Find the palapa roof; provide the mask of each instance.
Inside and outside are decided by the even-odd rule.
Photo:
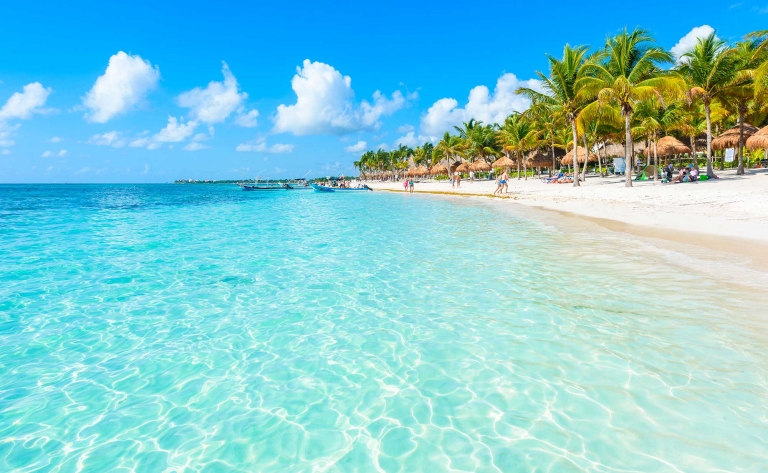
[[[439,165],[434,166],[430,171],[432,175],[448,174],[449,172],[447,168],[443,165],[437,164]]]
[[[492,165],[493,168],[504,168],[516,166],[516,162],[507,157],[502,157],[493,162]]]
[[[746,145],[747,149],[751,150],[768,149],[768,126],[762,128],[752,136],[746,140]]]
[[[571,150],[561,159],[561,164],[566,165],[573,164],[573,150]],[[586,153],[583,147],[577,147],[577,157],[578,163],[583,164],[584,162]],[[598,160],[596,154],[589,152],[589,162],[597,162]]]
[[[460,173],[462,173],[469,172],[470,168],[470,163],[468,162],[463,162],[454,170],[457,171]]]
[[[658,140],[657,147],[657,156],[666,156],[680,154],[691,154],[692,152],[690,148],[677,139],[671,136],[666,136]],[[652,154],[654,151],[654,147],[652,146],[648,153]]]
[[[717,137],[712,140],[712,150],[722,150],[728,148],[736,148],[739,144],[739,125],[727,130]],[[753,135],[757,133],[759,129],[749,124],[745,123],[743,124],[744,130],[744,135],[743,135],[745,142]]]
[[[553,160],[551,154],[546,154],[538,150],[530,153],[526,156],[526,165],[529,167],[548,167],[552,166]]]
[[[473,171],[479,171],[483,172],[488,171],[492,168],[491,167],[486,161],[482,160],[478,160],[469,167]]]

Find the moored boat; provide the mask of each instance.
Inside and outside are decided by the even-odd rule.
[[[337,192],[360,191],[372,191],[373,189],[364,184],[362,187],[332,187],[324,186],[317,184],[311,184],[313,189],[318,192]]]

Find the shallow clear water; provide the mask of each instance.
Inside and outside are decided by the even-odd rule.
[[[764,296],[661,263],[641,244],[580,229],[564,232],[514,210],[476,201],[373,192],[359,195],[242,192],[234,186],[0,186],[0,472],[325,471],[554,471],[764,471],[768,462],[768,340]]]

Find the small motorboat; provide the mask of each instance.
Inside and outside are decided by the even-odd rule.
[[[339,192],[362,191],[372,191],[373,189],[364,184],[362,187],[332,187],[324,186],[317,184],[311,184],[313,189],[318,192]]]
[[[247,184],[237,183],[244,191],[264,191],[287,190],[292,189],[292,187],[286,184],[279,185],[259,184]]]

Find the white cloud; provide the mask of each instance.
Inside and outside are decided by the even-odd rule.
[[[62,157],[66,156],[68,153],[68,151],[63,149],[58,152],[49,151],[49,150],[42,153],[41,156],[42,157],[46,158],[55,156]]]
[[[160,77],[159,69],[137,55],[132,56],[120,51],[109,59],[109,63],[104,74],[98,77],[94,85],[83,99],[83,105],[90,111],[84,115],[89,122],[104,123],[113,117],[131,109],[144,99],[148,92],[156,88]]]
[[[251,128],[256,127],[258,123],[257,118],[259,114],[258,110],[254,109],[246,113],[242,113],[238,115],[235,119],[236,124],[242,127]]]
[[[112,131],[101,134],[97,134],[92,136],[86,143],[99,146],[110,146],[116,148],[120,148],[126,146],[126,140],[122,137],[120,133],[116,131]]]
[[[363,151],[366,149],[367,143],[364,141],[358,141],[356,144],[345,147],[344,150],[351,153],[358,153]]]
[[[434,103],[421,118],[421,132],[431,136],[438,136],[446,131],[453,130],[453,126],[459,125],[463,122],[473,118],[486,124],[497,123],[503,123],[507,116],[514,112],[526,110],[530,103],[527,99],[514,93],[517,88],[526,87],[541,90],[540,81],[533,79],[521,81],[513,73],[505,73],[498,79],[493,93],[484,85],[476,86],[470,91],[468,101],[464,108],[458,108],[458,101],[452,98],[443,98]]]
[[[86,173],[91,171],[92,169],[91,167],[85,166],[75,173],[76,174]]]
[[[204,88],[197,87],[178,96],[177,101],[179,105],[190,109],[190,117],[195,120],[209,124],[221,123],[235,111],[240,113],[236,120],[238,124],[245,123],[241,126],[251,127],[256,126],[256,118],[259,112],[255,110],[245,113],[243,107],[243,102],[249,97],[247,93],[239,91],[239,86],[236,78],[231,72],[226,62],[222,62],[222,73],[224,78],[223,82],[212,81]]]
[[[400,91],[395,91],[390,99],[378,91],[374,92],[372,104],[364,100],[358,104],[354,102],[354,94],[349,76],[344,76],[334,68],[327,64],[305,60],[291,81],[292,87],[297,97],[296,103],[292,105],[279,105],[275,119],[274,132],[290,132],[296,135],[321,134],[342,134],[363,130],[376,130],[380,125],[379,119],[383,116],[389,115],[402,108],[407,101]]]
[[[414,131],[415,129],[412,125],[408,124],[406,124],[401,126],[396,129],[397,133],[408,133]]]
[[[15,134],[17,129],[21,126],[20,124],[12,125],[8,125],[0,121],[0,147],[8,147],[12,146],[16,143],[12,138]]]
[[[437,138],[432,136],[416,135],[415,136],[415,132],[411,131],[406,134],[407,135],[402,136],[395,141],[395,146],[404,145],[412,148],[418,146],[422,145],[427,142],[436,142]]]
[[[292,152],[294,145],[290,144],[274,144],[270,146],[267,145],[265,138],[260,138],[254,143],[244,143],[240,144],[236,147],[236,151],[241,152],[264,152],[274,154],[283,154]]]
[[[703,38],[708,36],[715,31],[710,25],[703,25],[701,26],[695,27],[678,41],[676,45],[672,47],[670,51],[677,60],[681,62],[681,56],[685,53],[694,48],[699,38]]]
[[[12,151],[5,149],[1,151],[0,150],[0,155],[10,155]]]
[[[169,116],[167,126],[152,137],[153,141],[162,143],[171,142],[181,142],[193,135],[194,131],[198,124],[197,122],[191,120],[185,123],[181,122],[175,117]]]
[[[141,174],[145,175],[149,173],[150,167],[148,164],[144,164],[144,169],[142,173]]]
[[[385,150],[385,151],[390,149],[390,146],[385,143],[382,143],[380,144],[374,148],[372,149],[376,150],[380,150],[378,149]]]
[[[48,140],[51,143],[57,143],[62,141],[63,140],[59,137],[55,136]]]
[[[198,142],[194,141],[186,145],[183,149],[187,151],[195,151],[210,148],[209,146],[206,146]]]
[[[48,110],[42,108],[53,89],[43,87],[38,81],[24,86],[22,92],[15,92],[6,102],[0,110],[0,121],[4,121],[16,118],[19,119],[29,119],[35,113],[46,113]]]

